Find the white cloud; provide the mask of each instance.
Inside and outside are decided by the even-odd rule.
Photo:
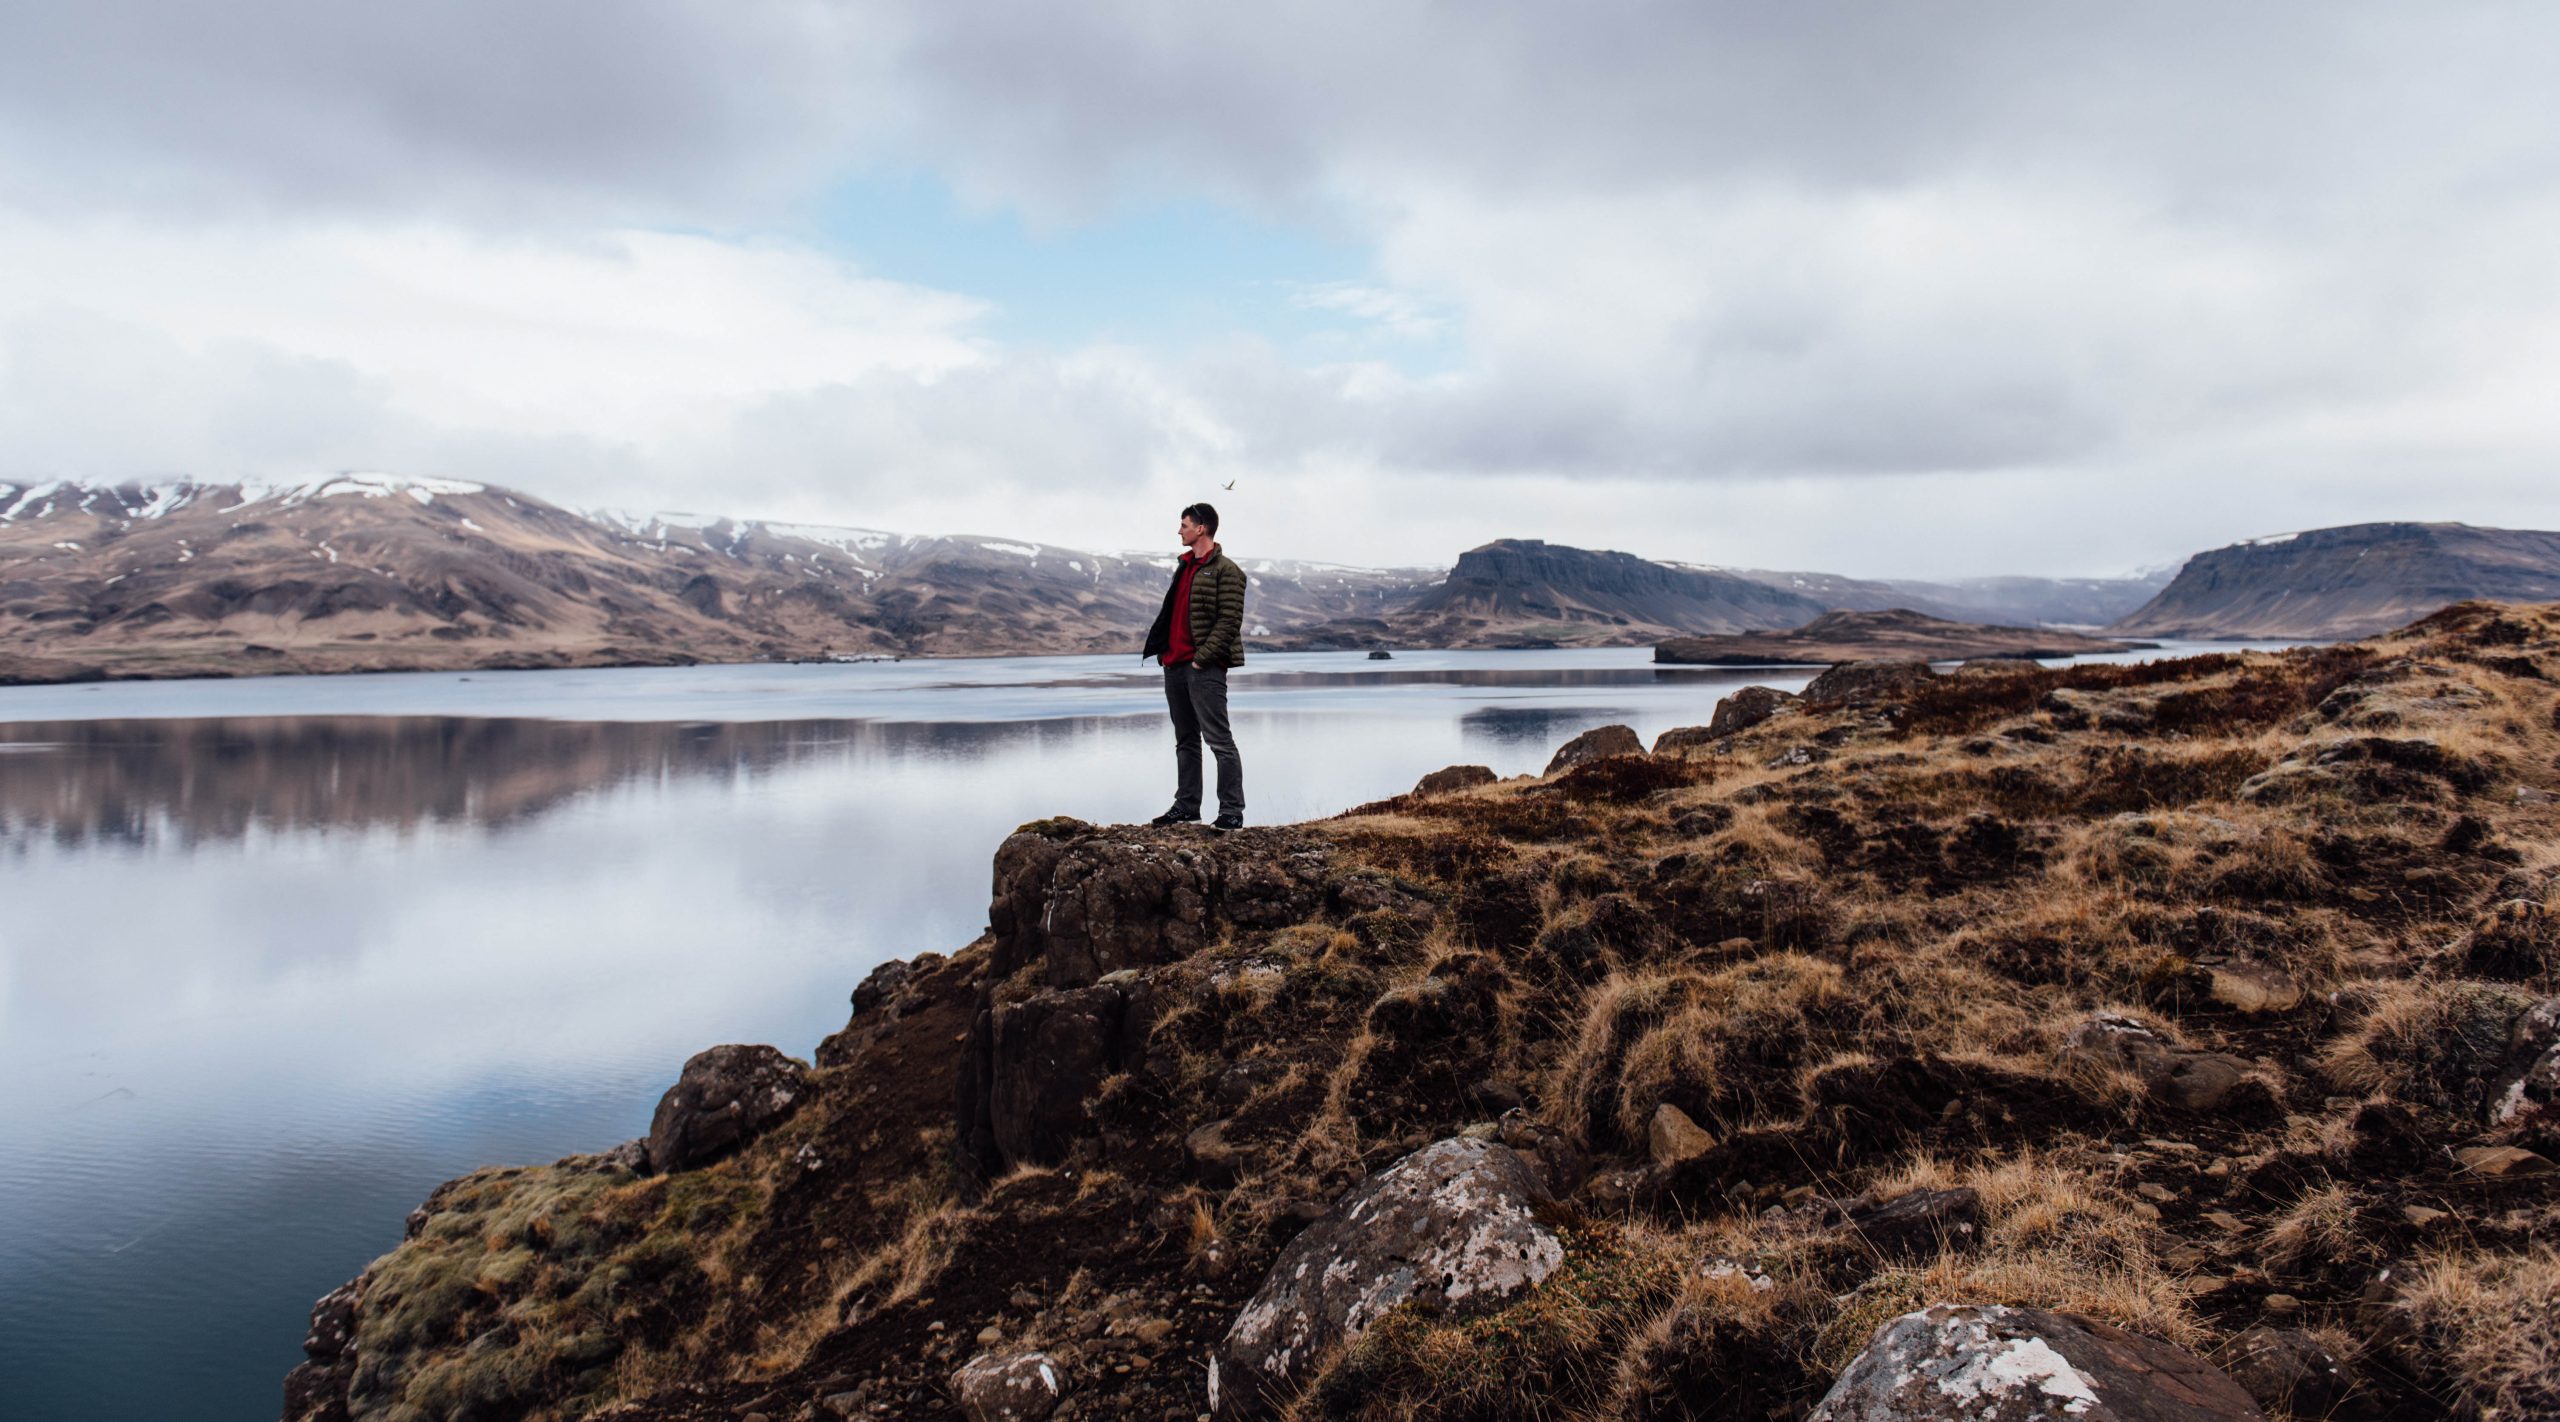
[[[1408,340],[1429,339],[1441,333],[1446,322],[1410,294],[1361,283],[1340,281],[1298,284],[1290,302],[1300,309],[1335,312],[1368,323],[1395,337]]]
[[[1640,3],[1593,12],[1494,2],[1467,12],[1334,0],[1250,11],[1111,0],[1069,7],[634,4],[610,29],[508,7],[417,15],[261,0],[216,25],[182,4],[118,0],[35,15],[0,73],[0,472],[276,472],[345,463],[520,483],[546,495],[1116,543],[1128,510],[1220,486],[1275,553],[1423,562],[1503,532],[1632,546],[1622,509],[1663,557],[1818,562],[1852,571],[2104,570],[2257,530],[2383,516],[2560,519],[2536,477],[2560,455],[2560,275],[2546,255],[2560,212],[2546,13],[2500,4],[1853,7]],[[1133,192],[1222,198],[1267,215],[1314,215],[1375,251],[1374,278],[1296,287],[1294,303],[1359,321],[1379,339],[1274,347],[1248,335],[1195,350],[1004,350],[975,301],[860,272],[769,231],[842,170],[895,157],[997,205],[1068,219]],[[1431,339],[1437,372],[1309,358]]]

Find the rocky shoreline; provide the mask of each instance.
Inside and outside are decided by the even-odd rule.
[[[1754,687],[1647,749],[1621,726],[1580,737],[1538,778],[1457,767],[1329,821],[1233,834],[1042,820],[997,848],[986,935],[874,971],[810,1065],[764,1047],[718,1047],[687,1064],[643,1142],[546,1166],[482,1170],[436,1190],[395,1249],[320,1303],[286,1418],[1247,1418],[1978,1419],[2527,1418],[2560,1405],[2560,827],[2560,608],[2461,605],[2368,644],[2065,669],[1837,667],[1796,697]]]

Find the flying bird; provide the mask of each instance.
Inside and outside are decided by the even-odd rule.
[[[1222,487],[1223,490],[1231,491],[1235,486],[1235,480],[1229,480]]]

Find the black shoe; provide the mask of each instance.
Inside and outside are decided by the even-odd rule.
[[[1148,822],[1154,826],[1164,826],[1187,823],[1195,823],[1201,818],[1197,811],[1185,812],[1178,809],[1169,809]]]
[[[1245,826],[1241,814],[1221,814],[1211,824],[1212,829],[1221,833],[1239,830]]]

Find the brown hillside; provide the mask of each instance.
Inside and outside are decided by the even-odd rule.
[[[1042,821],[999,848],[987,936],[874,974],[776,1125],[726,1159],[644,1176],[627,1154],[481,1172],[437,1191],[397,1246],[324,1306],[287,1415],[691,1419],[957,1416],[952,1376],[974,1357],[1038,1348],[1072,1418],[1191,1418],[1210,1410],[1207,1367],[1285,1249],[1362,1180],[1453,1136],[1528,1171],[1562,1258],[1533,1288],[1461,1310],[1405,1304],[1302,1359],[1274,1405],[1299,1418],[1801,1418],[1884,1323],[1940,1301],[2052,1308],[2199,1356],[2251,1386],[2272,1415],[2503,1419],[2554,1415],[2560,1347],[2560,1126],[2536,1013],[2560,1015],[2560,608],[2466,605],[2366,644],[2122,666],[1974,671],[1919,683],[1882,705],[1789,707],[1739,733],[1447,793],[1405,795],[1321,823],[1231,835]],[[1258,1396],[1230,1365],[1220,1408],[1242,1414]]]

